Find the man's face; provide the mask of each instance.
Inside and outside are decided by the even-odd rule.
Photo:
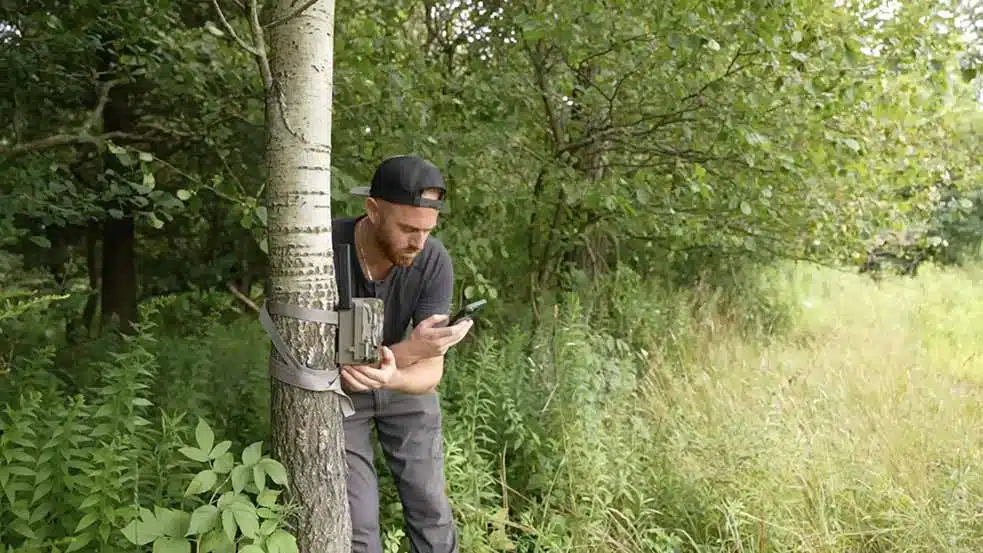
[[[366,207],[375,225],[377,244],[389,260],[396,266],[409,267],[422,249],[428,236],[436,225],[438,217],[438,210],[430,208],[402,205],[371,199],[367,203]],[[436,199],[439,197],[436,191],[428,190],[423,193],[426,198]]]

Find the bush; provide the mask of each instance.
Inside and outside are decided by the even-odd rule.
[[[157,345],[148,328],[123,340],[121,350],[107,353],[105,360],[91,362],[90,373],[99,375],[95,384],[79,393],[64,397],[64,384],[44,376],[51,374],[56,351],[48,345],[11,360],[5,392],[13,398],[0,417],[0,486],[5,501],[0,502],[0,546],[9,551],[132,551],[133,545],[154,544],[154,552],[189,553],[194,542],[197,552],[246,550],[251,543],[265,551],[287,553],[297,550],[292,537],[284,528],[288,509],[278,502],[279,491],[267,485],[267,477],[277,486],[287,482],[283,466],[261,453],[262,442],[252,442],[242,451],[241,462],[235,462],[229,439],[216,443],[213,431],[201,418],[193,429],[184,414],[170,414],[164,409],[153,410],[154,388],[161,371],[153,351]],[[14,310],[9,304],[0,311],[0,320],[10,318]],[[27,307],[20,305],[16,310],[22,314]]]

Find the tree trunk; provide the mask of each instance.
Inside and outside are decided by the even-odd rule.
[[[117,316],[120,332],[130,333],[138,319],[137,277],[135,263],[135,223],[131,214],[127,213],[120,219],[108,217],[103,221],[102,256],[101,325],[109,324],[112,316]],[[108,100],[103,112],[103,128],[104,132],[129,131],[133,126],[133,117],[127,85],[118,85],[110,90]],[[114,169],[120,175],[126,171],[112,153],[105,152],[106,167]]]
[[[86,301],[82,315],[73,322],[69,337],[70,341],[77,341],[83,338],[90,338],[92,334],[96,311],[100,303],[101,262],[99,256],[99,244],[101,233],[101,225],[97,222],[93,221],[88,224],[85,235],[86,263],[89,287]]]
[[[110,324],[111,317],[115,315],[118,319],[119,329],[123,334],[133,331],[133,324],[138,321],[137,302],[137,293],[134,245],[134,220],[128,216],[121,219],[107,218],[103,223],[103,235],[101,308],[101,321],[103,325]]]
[[[266,38],[271,79],[266,84],[266,154],[269,262],[267,287],[269,300],[313,308],[334,309],[338,294],[333,261],[330,197],[334,0],[317,0],[300,15],[270,27]],[[351,545],[351,525],[346,491],[347,471],[339,396],[331,392],[312,392],[271,380],[271,418],[273,453],[286,467],[290,475],[289,496],[301,508],[295,529],[300,553],[349,553]],[[271,315],[274,324],[298,359],[313,369],[333,369],[335,326]],[[276,0],[268,19],[275,22],[297,10],[295,0]],[[271,368],[277,352],[271,351]]]

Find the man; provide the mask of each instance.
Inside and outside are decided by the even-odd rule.
[[[430,235],[436,224],[446,187],[437,167],[416,156],[400,156],[385,160],[376,170],[370,187],[355,188],[351,193],[367,197],[364,202],[365,215],[333,220],[333,244],[351,244],[353,296],[383,298],[385,306],[382,361],[378,367],[345,366],[340,369],[343,386],[354,402],[355,413],[344,421],[348,470],[348,492],[353,530],[352,553],[383,553],[379,527],[378,479],[374,470],[371,431],[373,422],[403,506],[405,527],[414,553],[458,553],[458,538],[445,488],[440,406],[435,389],[443,374],[443,357],[447,350],[462,340],[471,328],[471,320],[446,327],[452,301],[454,276],[451,258],[440,240]],[[403,339],[411,325],[415,328],[407,339]],[[350,260],[336,259],[336,265]]]

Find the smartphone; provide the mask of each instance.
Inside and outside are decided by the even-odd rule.
[[[464,319],[472,318],[476,313],[482,309],[487,302],[485,299],[481,299],[467,305],[462,308],[453,316],[447,326],[452,326]]]

